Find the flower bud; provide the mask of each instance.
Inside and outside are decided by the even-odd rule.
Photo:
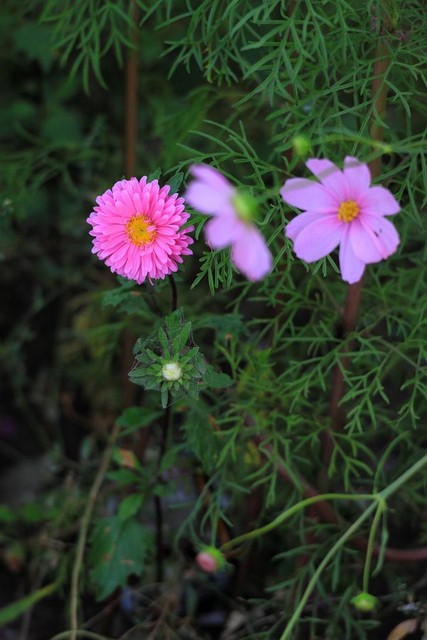
[[[256,219],[257,215],[258,207],[258,202],[250,193],[237,191],[232,199],[232,203],[234,207],[238,217],[244,222],[248,223],[252,223]]]
[[[224,557],[220,550],[214,547],[210,546],[211,547],[204,547],[203,550],[198,553],[196,557],[196,562],[200,569],[208,573],[214,573],[224,568],[226,562]]]
[[[307,157],[311,150],[311,144],[309,139],[302,135],[296,135],[292,141],[294,155],[304,160]]]
[[[351,599],[351,603],[354,605],[357,610],[366,613],[372,612],[378,605],[379,603],[378,599],[374,596],[366,592],[361,592]]]
[[[182,367],[176,362],[170,362],[163,365],[162,370],[162,375],[165,380],[170,381],[176,381],[180,379],[182,375]]]

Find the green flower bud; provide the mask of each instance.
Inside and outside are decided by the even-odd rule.
[[[307,157],[311,150],[311,144],[309,139],[302,135],[297,135],[292,139],[293,150],[294,154],[299,158],[304,159]]]
[[[257,216],[258,206],[257,200],[253,196],[247,192],[236,192],[232,199],[232,203],[238,216],[242,221],[247,223],[251,223],[255,220]]]
[[[358,611],[365,613],[372,612],[379,604],[378,599],[374,596],[366,592],[361,592],[351,599],[351,602],[355,607]]]

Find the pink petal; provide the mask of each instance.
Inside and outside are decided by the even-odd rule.
[[[308,168],[320,181],[327,189],[337,196],[339,200],[347,199],[347,186],[346,181],[342,172],[336,165],[329,160],[325,159],[310,159],[305,163]]]
[[[344,223],[340,222],[336,217],[326,216],[321,219],[312,222],[299,232],[294,243],[294,251],[299,258],[309,262],[315,261],[327,255],[336,248],[340,241],[342,236]]]
[[[189,184],[185,196],[188,203],[195,209],[205,214],[233,215],[233,209],[231,203],[231,198],[234,192],[230,193],[226,190],[218,190],[202,182],[194,181]]]
[[[343,172],[347,185],[347,199],[354,200],[359,200],[369,188],[371,180],[371,176],[369,168],[367,164],[361,162],[356,158],[350,156],[346,156],[344,162],[344,168]]]
[[[313,212],[330,213],[337,210],[339,205],[336,197],[322,185],[314,181],[301,178],[294,178],[287,180],[280,191],[282,197],[286,203],[304,210],[309,210]]]
[[[340,245],[339,260],[341,273],[343,280],[351,284],[359,281],[364,273],[365,263],[354,254],[349,238],[349,229],[348,225],[344,232]]]
[[[204,227],[204,231],[205,239],[210,246],[214,249],[221,249],[231,244],[239,238],[244,231],[244,224],[236,218],[229,216],[220,216],[210,220]]]
[[[399,204],[389,190],[380,186],[374,186],[367,191],[359,201],[363,211],[365,211],[371,215],[390,215],[398,213],[400,210]]]
[[[235,189],[223,175],[217,170],[205,164],[199,164],[195,165],[191,165],[190,170],[191,174],[199,181],[211,187],[212,189],[225,192],[230,196],[234,193]]]
[[[370,229],[376,239],[381,255],[381,259],[387,258],[395,252],[399,244],[400,240],[399,235],[394,226],[390,221],[383,217],[373,216],[365,214],[361,219],[362,224]]]
[[[307,226],[313,222],[323,220],[326,214],[311,212],[306,211],[298,215],[291,221],[286,225],[285,230],[285,236],[290,239],[294,241],[299,233]]]
[[[355,255],[361,260],[366,263],[374,263],[380,261],[382,258],[382,250],[377,238],[369,225],[364,225],[359,218],[349,223],[348,235],[351,247]]]
[[[256,281],[262,279],[271,271],[272,265],[272,257],[270,252],[261,233],[254,227],[250,226],[246,226],[244,232],[234,244],[231,257],[233,262],[242,274],[246,276],[249,281]]]

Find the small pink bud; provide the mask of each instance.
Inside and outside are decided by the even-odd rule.
[[[223,555],[219,550],[214,547],[206,547],[196,555],[196,562],[200,569],[208,573],[214,573],[224,568],[225,564],[225,559]]]

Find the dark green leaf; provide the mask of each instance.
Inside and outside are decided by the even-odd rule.
[[[96,524],[91,537],[91,548],[89,556],[91,567],[91,578],[95,585],[98,600],[106,599],[118,586],[125,586],[130,575],[141,575],[151,537],[148,531],[140,524],[134,520],[122,520],[116,517],[110,517],[101,520]]]

